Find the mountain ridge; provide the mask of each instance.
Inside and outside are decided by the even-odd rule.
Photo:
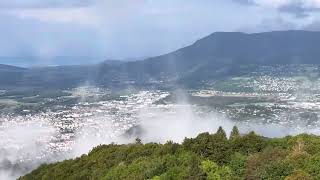
[[[0,71],[7,70],[25,70],[28,68],[25,68],[17,66],[2,64],[0,64]]]
[[[133,81],[143,84],[151,80],[156,81],[180,82],[199,81],[240,74],[240,66],[256,65],[297,64],[320,64],[320,52],[317,47],[320,47],[320,32],[312,31],[306,31],[292,30],[290,31],[279,31],[256,33],[251,34],[239,32],[215,32],[210,35],[200,39],[188,46],[169,53],[141,60],[125,62],[103,62],[95,65],[79,66],[60,66],[53,68],[49,68],[27,69],[20,78],[16,77],[12,83],[16,84],[17,80],[23,85],[28,85],[28,83],[37,81],[41,87],[41,83],[54,84],[64,83],[64,79],[68,79],[69,83],[75,86],[89,80],[95,84],[110,86],[115,83],[119,83]],[[11,81],[6,80],[9,85]]]

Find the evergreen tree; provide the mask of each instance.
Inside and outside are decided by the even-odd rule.
[[[140,138],[136,138],[135,141],[136,144],[142,144],[142,140]]]
[[[230,140],[233,140],[239,137],[240,137],[240,133],[237,126],[234,126],[231,132],[230,136]]]
[[[226,133],[222,127],[220,126],[217,131],[215,135],[218,137],[222,138],[223,139],[227,139]]]
[[[200,161],[199,159],[196,155],[192,155],[191,158],[187,176],[185,179],[194,180],[198,180],[207,179],[205,178],[205,174],[204,172],[200,167],[201,163],[200,165]]]
[[[209,156],[208,155],[209,160],[211,160],[219,164],[220,165],[222,165],[228,162],[231,155],[231,148],[230,143],[227,138],[226,134],[222,127],[219,127],[218,131],[213,135],[211,137],[208,148]]]

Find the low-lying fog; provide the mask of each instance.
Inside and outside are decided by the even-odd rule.
[[[163,143],[169,140],[177,142],[182,142],[185,137],[193,137],[202,132],[209,132],[214,133],[220,125],[229,133],[233,126],[237,125],[242,133],[253,130],[260,134],[269,137],[292,135],[305,132],[309,133],[320,134],[317,126],[301,123],[276,121],[268,123],[261,123],[256,119],[249,119],[245,121],[238,121],[233,119],[228,116],[229,110],[222,112],[210,107],[199,106],[189,102],[188,96],[188,92],[181,91],[173,93],[179,95],[176,102],[159,102],[164,100],[172,93],[160,91],[142,91],[132,94],[121,96],[117,99],[99,101],[99,97],[94,96],[95,102],[86,102],[86,96],[92,96],[87,90],[81,89],[77,89],[73,95],[80,96],[81,101],[77,105],[53,112],[44,112],[36,114],[24,115],[0,115],[0,179],[14,179],[28,172],[43,163],[48,163],[76,157],[84,153],[88,153],[90,149],[100,144],[114,143],[131,143],[135,141],[136,136],[123,135],[130,127],[138,126],[143,131],[138,133],[144,143],[151,142],[158,142]],[[93,89],[94,94],[101,94],[99,90]],[[282,114],[282,116],[290,116]]]

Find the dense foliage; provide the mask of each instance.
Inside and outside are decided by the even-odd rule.
[[[263,179],[305,180],[320,179],[320,136],[303,134],[296,136],[289,136],[282,138],[266,138],[258,135],[253,132],[243,135],[240,134],[238,129],[235,126],[228,139],[225,132],[221,127],[215,134],[204,133],[200,134],[195,138],[186,138],[182,144],[174,143],[170,141],[165,144],[158,144],[154,143],[142,144],[138,138],[135,144],[121,145],[112,144],[108,145],[101,145],[95,148],[87,155],[71,160],[66,160],[55,164],[43,165],[29,174],[19,179],[23,180],[51,179],[58,180],[75,180],[98,179],[110,180],[127,179],[151,179],[155,180],[168,179],[184,179],[235,180],[246,179],[250,180]]]

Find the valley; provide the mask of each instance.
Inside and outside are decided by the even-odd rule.
[[[27,89],[1,90],[0,99],[1,112],[0,119],[0,131],[1,145],[0,170],[12,173],[15,176],[28,172],[42,163],[54,162],[68,158],[79,156],[90,151],[90,149],[100,144],[119,143],[132,143],[138,136],[144,142],[165,142],[169,139],[180,142],[186,137],[192,137],[201,132],[213,132],[221,125],[228,133],[235,124],[245,132],[253,130],[267,137],[280,137],[305,133],[319,134],[320,90],[318,72],[318,65],[295,65],[281,66],[261,66],[255,71],[251,71],[239,76],[232,76],[210,81],[204,81],[201,86],[187,89],[177,88],[171,89],[167,86],[161,88],[161,82],[154,86],[146,86],[142,88],[133,87],[120,90],[110,88],[93,86],[81,86],[76,88],[45,91],[28,91]]]

